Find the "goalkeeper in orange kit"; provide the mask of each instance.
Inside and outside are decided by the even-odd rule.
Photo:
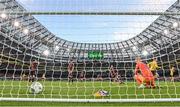
[[[155,88],[155,84],[154,77],[151,71],[148,66],[144,63],[142,62],[140,57],[139,56],[136,60],[135,77],[134,75],[134,77],[136,81],[139,86],[139,88],[146,88],[144,87],[151,88]],[[141,72],[138,72],[139,71]]]

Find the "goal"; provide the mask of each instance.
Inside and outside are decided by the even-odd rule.
[[[102,0],[80,0],[81,2],[69,0],[0,0],[0,77],[0,101],[39,101],[62,102],[159,102],[180,101],[180,78],[179,74],[180,70],[180,27],[179,16],[180,6],[179,1],[167,0],[143,0],[143,2],[133,1],[127,0],[123,2],[118,0],[112,0],[108,1]],[[134,77],[135,75],[136,61],[136,57],[140,57],[142,61],[154,75],[155,83],[155,87],[150,87],[138,85]],[[30,91],[32,82],[38,82],[42,85],[43,91],[35,94]]]

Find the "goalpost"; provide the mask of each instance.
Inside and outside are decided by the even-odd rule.
[[[79,5],[77,1],[73,3],[62,0],[45,0],[41,2],[37,1],[16,0],[1,0],[0,3],[0,74],[0,101],[34,101],[57,102],[171,102],[180,102],[180,68],[180,29],[179,14],[180,6],[179,1],[173,1],[168,0],[164,3],[163,1],[156,2],[147,0],[139,4],[127,2],[127,6],[130,6],[128,11],[127,7],[118,7],[122,3],[115,0],[112,4],[106,4],[104,0],[94,0],[85,2],[84,0]],[[155,80],[156,88],[139,88],[134,78],[134,71],[136,64],[136,57],[141,57],[142,61],[147,65],[156,58],[158,66],[154,71],[159,75]],[[86,35],[93,38],[87,38],[85,40],[95,38],[96,42],[103,40],[107,41],[104,43],[85,43],[88,41],[81,41],[83,37],[78,38],[76,42],[69,41],[58,37],[59,28],[64,29],[62,35],[70,36],[70,40],[74,34],[77,38],[77,34]],[[43,91],[37,94],[33,94],[30,90],[33,78],[43,86]],[[113,35],[115,38],[113,42],[107,40],[112,39],[105,36],[108,35]],[[149,5],[157,9],[152,10],[146,7]],[[124,41],[121,35],[125,35],[127,39]],[[71,74],[67,72],[74,67]],[[38,61],[34,66],[33,62],[34,60]],[[35,72],[32,77],[33,68]],[[57,5],[63,6],[60,9]],[[98,3],[103,2],[102,6]],[[133,11],[136,6],[139,6]],[[62,24],[60,26],[56,23]],[[118,24],[122,24],[120,27]],[[72,62],[72,66],[69,64]]]

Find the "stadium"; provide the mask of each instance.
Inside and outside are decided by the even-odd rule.
[[[180,4],[179,0],[113,0],[109,1],[103,0],[30,0],[0,0],[0,78],[0,106],[176,106],[180,105],[180,35]]]

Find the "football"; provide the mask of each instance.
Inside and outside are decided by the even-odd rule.
[[[33,82],[30,87],[30,92],[34,94],[37,94],[43,91],[43,87],[41,83],[37,82]]]

